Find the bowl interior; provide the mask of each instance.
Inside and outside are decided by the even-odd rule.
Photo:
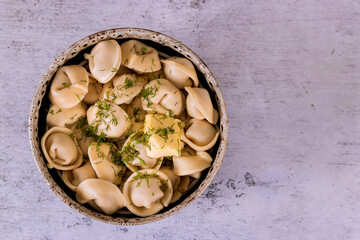
[[[204,170],[201,177],[186,194],[185,194],[176,202],[161,210],[157,215],[159,217],[150,216],[146,218],[140,218],[134,214],[122,213],[116,213],[111,216],[107,216],[93,209],[88,205],[82,206],[76,202],[75,193],[70,190],[63,182],[55,169],[47,169],[45,161],[40,147],[36,145],[35,150],[40,150],[40,157],[34,157],[37,162],[40,171],[45,178],[52,189],[63,201],[80,212],[90,217],[107,222],[118,224],[140,224],[159,220],[178,211],[197,197],[207,186],[213,178],[219,167],[223,156],[219,159],[218,152],[225,151],[224,147],[218,149],[221,142],[226,148],[227,131],[224,132],[224,127],[226,131],[228,125],[224,126],[224,116],[227,120],[226,111],[219,102],[219,98],[222,98],[217,91],[214,91],[214,86],[209,84],[205,76],[199,69],[197,64],[193,62],[188,54],[184,55],[180,52],[183,45],[179,42],[174,42],[180,45],[175,47],[164,46],[162,42],[155,42],[154,39],[150,40],[142,39],[134,37],[128,37],[120,36],[123,38],[118,39],[111,36],[97,41],[90,41],[84,45],[82,50],[79,50],[77,54],[71,54],[67,60],[62,64],[56,64],[57,68],[61,66],[79,64],[84,61],[83,55],[90,52],[97,42],[108,39],[115,39],[120,44],[131,39],[136,39],[156,49],[161,52],[171,56],[187,57],[194,64],[201,86],[205,88],[209,91],[214,108],[219,111],[219,120],[217,124],[221,132],[220,137],[210,153],[216,165]],[[50,101],[48,96],[51,83],[57,69],[47,76],[51,81],[46,81],[46,91],[43,90],[41,103],[38,107],[38,116],[37,120],[38,140],[42,138],[46,131],[46,120],[47,110],[50,106]],[[209,171],[215,171],[210,180],[204,183],[204,180],[209,178]],[[200,190],[200,193],[194,194],[194,192]],[[35,134],[36,129],[32,129]],[[32,120],[30,115],[30,123]],[[38,142],[34,144],[39,144],[39,140]]]

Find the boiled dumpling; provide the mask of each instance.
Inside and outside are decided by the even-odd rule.
[[[70,66],[64,66],[58,69],[56,74],[50,87],[50,91],[49,96],[51,102],[56,105],[60,108],[70,108],[80,103],[88,92],[88,85],[89,79],[88,74],[85,68],[81,66],[77,65],[72,65]]]
[[[115,76],[111,81],[105,84],[101,93],[101,99],[111,101],[118,105],[125,103],[130,103],[134,97],[135,97],[141,92],[142,88],[146,85],[147,81],[142,77],[138,77],[134,74],[124,74],[120,76]]]
[[[86,105],[82,103],[78,103],[78,104],[70,108],[61,108],[55,105],[52,105],[49,110],[46,118],[46,122],[49,127],[65,127],[71,125],[79,120],[79,118],[87,116],[86,115],[87,106]]]
[[[98,43],[92,50],[90,54],[84,54],[85,59],[89,60],[89,68],[91,73],[95,79],[101,83],[106,83],[111,80],[119,69],[121,62],[121,48],[117,41],[113,40],[107,40]]]
[[[96,174],[92,167],[90,162],[88,161],[80,167],[72,170],[62,172],[61,176],[64,182],[72,191],[76,191],[79,184],[87,179],[96,178]]]
[[[141,91],[142,105],[143,109],[150,113],[158,113],[165,114],[176,117],[181,115],[185,108],[185,99],[182,92],[171,82],[165,79],[158,79],[149,82],[144,88],[142,92]]]
[[[73,132],[73,131],[67,128],[57,127],[53,127],[47,131],[44,135],[41,140],[41,147],[45,157],[47,159],[49,168],[54,168],[60,170],[71,170],[78,167],[82,164],[83,160],[83,156]]]
[[[212,159],[210,155],[206,152],[199,152],[201,151],[197,152],[195,156],[179,156],[181,157],[173,156],[174,173],[179,176],[183,176],[190,175],[198,173],[211,166]],[[193,175],[193,177],[195,176],[197,175]]]
[[[79,184],[77,188],[76,198],[79,203],[83,204],[88,203],[97,209],[103,212],[108,215],[111,215],[125,206],[126,206],[126,202],[124,196],[118,187],[112,183],[108,181],[100,179],[87,179]]]
[[[87,114],[87,118],[89,125],[95,128],[97,135],[105,134],[106,137],[113,138],[118,138],[124,135],[130,128],[131,123],[128,115],[122,108],[115,104],[110,102],[99,100],[92,106],[88,109]]]
[[[170,57],[170,58],[162,60],[161,61],[163,65],[166,78],[167,79],[171,81],[177,87],[183,90],[185,86],[191,86],[198,87],[199,83],[197,75],[195,69],[193,65],[188,59],[184,58],[174,57]]]
[[[146,150],[147,146],[147,140],[148,142],[147,135],[142,131],[137,131],[129,136],[122,149],[121,155],[124,163],[131,171],[136,172],[140,169],[147,169],[152,168],[157,170],[161,167],[162,158],[155,158],[149,157]]]
[[[172,198],[173,191],[171,182],[167,176],[167,175],[161,172],[154,169],[147,169],[145,170],[141,170],[132,174],[127,180],[124,185],[123,190],[124,196],[127,202],[127,208],[133,213],[138,216],[144,217],[149,216],[155,214],[165,207],[169,205]]]
[[[219,131],[216,125],[214,128],[214,126],[205,120],[201,120],[193,118],[186,123],[185,132],[186,133],[182,136],[182,140],[192,148],[198,151],[206,151],[213,147],[215,144],[219,136]]]
[[[139,41],[135,40],[130,40],[122,44],[121,43],[122,59],[121,64],[128,68],[129,68],[140,74],[143,73],[153,72],[157,71],[161,69],[161,65],[158,54],[157,50],[144,44]]]
[[[199,119],[205,119],[211,123],[212,124],[216,124],[218,120],[218,113],[213,107],[210,96],[207,90],[203,88],[199,88],[185,87],[185,89],[188,93],[186,100],[187,111],[190,116]]]
[[[106,180],[118,185],[122,182],[122,176],[126,169],[122,164],[118,165],[113,162],[113,151],[116,151],[116,147],[110,143],[103,143],[99,144],[95,143],[91,143],[88,149],[88,154],[90,162],[92,166],[95,171],[98,178]]]

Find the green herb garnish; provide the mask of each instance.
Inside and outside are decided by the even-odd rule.
[[[55,115],[53,108],[51,111],[47,110],[44,110],[47,112],[52,115]]]
[[[147,48],[146,47],[142,47],[141,50],[142,54],[145,55],[147,51]]]
[[[140,93],[140,95],[142,98],[142,99],[147,101],[147,107],[149,107],[153,104],[152,103],[149,98],[150,96],[151,98],[155,97],[157,92],[158,92],[158,88],[156,87],[151,86],[147,88],[143,88]]]
[[[168,135],[170,134],[174,134],[175,132],[175,131],[172,127],[169,127],[165,128],[160,128],[156,130],[155,134],[156,134],[165,140],[165,143],[168,139]]]
[[[74,120],[74,118],[79,114],[76,114],[70,118],[70,120]]]
[[[64,82],[62,84],[64,88],[68,88],[72,85]]]

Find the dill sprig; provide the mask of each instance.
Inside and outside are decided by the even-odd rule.
[[[121,158],[121,160],[124,164],[131,163],[133,162],[136,157],[138,157],[139,153],[134,147],[132,144],[129,144],[125,146],[124,145],[123,149],[120,154]]]
[[[64,82],[62,84],[64,88],[68,88],[72,85],[71,84]]]
[[[106,125],[106,130],[109,130],[110,126],[110,125],[106,120],[107,118],[108,120],[111,116],[110,123],[116,126],[118,125],[118,121],[116,117],[113,113],[115,112],[115,110],[111,110],[111,103],[109,102],[99,100],[93,105],[99,109],[99,110],[95,115],[95,120],[89,124],[93,126],[97,129],[100,124],[103,123]]]
[[[44,110],[47,112],[52,115],[55,115],[53,108],[52,110],[48,111],[50,110]]]
[[[147,107],[149,107],[153,104],[152,103],[149,98],[151,98],[155,97],[157,92],[158,92],[158,88],[153,86],[151,86],[147,88],[144,88],[141,90],[140,95],[142,99],[147,101]]]
[[[92,142],[96,142],[98,146],[102,143],[106,141],[106,135],[102,132],[98,135],[97,136],[97,131],[95,127],[88,124],[88,122],[86,118],[81,116],[75,125],[75,128],[80,130],[81,135],[84,137],[90,137],[92,138]]]
[[[130,79],[127,77],[125,79],[125,86],[124,84],[125,88],[126,89],[130,88],[134,86],[134,81]]]
[[[136,175],[133,177],[132,181],[137,181],[137,183],[136,187],[139,187],[143,179],[145,179],[146,182],[148,187],[150,187],[149,182],[149,178],[150,180],[151,175],[149,175],[149,174],[145,172],[146,173],[141,173],[139,170],[137,173],[136,171]]]
[[[141,50],[141,51],[144,56],[147,52],[147,48],[146,47],[142,47]]]
[[[164,192],[168,189],[168,179],[166,180],[161,180],[160,183],[161,181],[160,189],[163,193]]]
[[[175,132],[175,129],[171,128],[174,126],[169,126],[171,127],[164,128],[160,128],[155,131],[155,135],[156,134],[165,140],[165,142],[167,141],[169,136],[167,135],[172,134],[176,133]]]

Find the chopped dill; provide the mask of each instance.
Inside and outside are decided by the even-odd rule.
[[[81,99],[78,94],[75,93],[76,97],[81,101]]]
[[[53,108],[51,111],[47,110],[44,110],[47,112],[52,115],[55,115]]]
[[[68,88],[72,85],[64,82],[62,84],[64,88]]]
[[[125,79],[125,89],[126,89],[130,88],[134,86],[134,81],[130,79],[127,77]]]
[[[111,166],[114,172],[114,176],[116,177],[117,176],[115,168],[112,166]]]
[[[174,134],[175,132],[175,130],[171,127],[173,126],[165,128],[160,128],[156,130],[155,134],[156,134],[165,140],[165,143],[168,139],[168,135],[170,134]]]
[[[147,52],[147,48],[146,47],[142,47],[141,50],[141,51],[144,56]]]
[[[142,98],[142,99],[147,101],[147,107],[149,107],[153,104],[152,103],[149,98],[150,96],[151,98],[155,97],[157,92],[158,92],[158,88],[157,87],[149,86],[151,87],[144,88],[141,90],[140,95]]]
[[[161,183],[160,189],[163,193],[164,192],[168,189],[168,178],[167,180],[162,180],[160,181]]]
[[[77,114],[73,115],[70,119],[70,120],[74,120],[74,118],[79,114]]]

